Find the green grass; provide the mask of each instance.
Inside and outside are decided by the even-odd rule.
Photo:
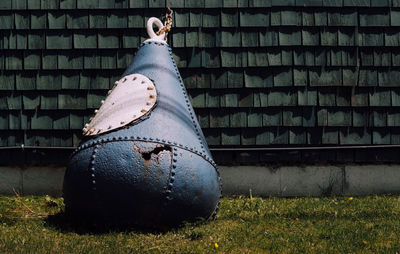
[[[373,196],[351,199],[342,197],[312,198],[265,198],[227,197],[222,200],[221,208],[215,220],[203,223],[191,224],[165,232],[150,232],[118,229],[100,230],[83,226],[73,226],[63,219],[62,214],[63,206],[62,199],[31,197],[0,197],[0,253],[272,253],[393,253],[400,252],[400,196]]]

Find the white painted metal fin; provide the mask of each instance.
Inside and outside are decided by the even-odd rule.
[[[120,79],[110,91],[107,97],[102,103],[101,107],[95,111],[95,115],[91,120],[83,129],[83,135],[87,136],[101,134],[124,126],[140,118],[148,113],[155,107],[157,99],[157,92],[154,83],[147,77],[141,74],[131,74]]]

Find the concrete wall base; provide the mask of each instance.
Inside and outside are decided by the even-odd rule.
[[[374,194],[400,194],[400,165],[345,165],[337,166],[333,165],[315,166],[282,166],[278,167],[258,166],[221,166],[220,169],[223,182],[224,195],[239,194],[244,194],[248,195],[251,189],[253,195],[262,196],[278,196],[285,197],[308,196],[327,196],[331,195],[344,196],[360,196]]]
[[[400,164],[392,165],[381,164],[379,165],[372,164],[368,165],[320,165],[296,166],[220,166],[220,171],[223,182],[223,195],[249,195],[250,188],[254,196],[279,196],[284,197],[307,196],[327,196],[332,195],[359,196],[373,194],[400,194]],[[57,167],[45,166],[43,167],[0,167],[0,195],[14,195],[14,191],[24,195],[42,195],[61,196],[63,179],[66,167]]]

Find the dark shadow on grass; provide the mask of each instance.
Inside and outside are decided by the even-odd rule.
[[[133,223],[113,222],[103,222],[94,218],[72,216],[62,212],[56,214],[48,216],[45,220],[45,226],[53,228],[59,230],[64,233],[67,232],[73,232],[79,234],[93,234],[98,235],[110,233],[115,232],[119,233],[123,232],[128,233],[134,232],[135,233],[153,233],[157,234],[161,233],[165,233],[174,228],[172,227],[163,227],[157,228],[134,224]]]
[[[184,222],[179,225],[162,225],[159,227],[150,226],[146,225],[141,225],[138,223],[114,221],[112,222],[105,222],[98,219],[93,218],[73,216],[69,215],[64,212],[60,212],[53,215],[49,215],[45,220],[45,226],[58,230],[64,233],[68,232],[72,232],[83,235],[84,234],[91,234],[98,235],[112,233],[139,233],[146,234],[150,233],[155,234],[164,234],[171,231],[175,231],[181,229],[182,227],[193,226],[197,227],[207,222],[204,220],[200,220],[193,222]]]

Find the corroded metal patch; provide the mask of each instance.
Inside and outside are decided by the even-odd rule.
[[[101,134],[124,126],[140,118],[152,110],[156,106],[157,95],[156,88],[153,82],[145,76],[141,74],[132,74],[124,77],[115,83],[115,85],[109,92],[107,97],[98,110],[95,110],[95,115],[91,120],[83,129],[83,135],[87,136]]]

